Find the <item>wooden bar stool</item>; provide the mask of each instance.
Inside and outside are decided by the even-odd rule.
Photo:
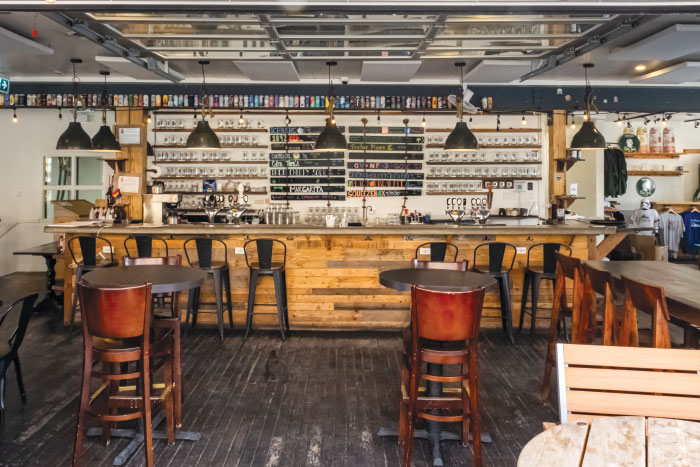
[[[222,240],[203,237],[197,237],[186,240],[183,246],[188,264],[193,267],[207,272],[213,279],[217,318],[220,337],[223,343],[224,338],[223,295],[225,290],[231,332],[234,328],[232,310],[231,291],[228,262],[227,246]],[[192,326],[195,327],[199,310],[201,289],[197,288],[190,298],[192,303],[188,303],[186,318],[186,326],[189,326],[190,309],[192,313]],[[213,261],[213,241],[223,245],[224,255],[223,261]],[[190,255],[191,244],[195,246],[197,260],[193,261]]]
[[[421,253],[421,249],[428,246],[429,250],[429,261],[434,262],[446,262],[448,257],[451,256],[452,257],[451,261],[455,263],[459,250],[457,246],[451,243],[445,242],[429,242],[420,245],[416,248],[415,257],[416,260],[425,260],[425,254]],[[448,255],[448,249],[449,251],[449,256]]]
[[[572,319],[572,343],[578,343],[580,332],[581,311],[583,295],[582,262],[577,258],[564,255],[559,252],[555,252],[556,262],[556,275],[550,325],[547,338],[544,375],[541,392],[541,397],[544,401],[549,397],[551,381],[551,372],[556,363],[555,348],[556,350],[557,332],[559,323],[564,321],[564,310],[567,306],[566,293],[566,278],[573,280],[573,292],[571,313]]]
[[[169,255],[167,242],[161,238],[149,235],[129,235],[124,241],[124,248],[128,257],[132,258],[136,257],[141,258],[149,258],[153,256],[153,242],[161,243],[165,251],[163,256],[167,257]],[[134,251],[132,245],[132,250],[129,250],[128,243],[134,243],[136,248],[136,255],[133,255]]]
[[[517,248],[511,244],[503,242],[491,242],[480,244],[474,250],[472,271],[484,274],[488,274],[496,280],[499,286],[499,297],[501,306],[502,322],[503,331],[511,344],[514,344],[513,328],[512,323],[512,310],[510,292],[510,273],[513,267],[517,252]],[[479,249],[488,248],[488,265],[478,265],[477,260]],[[506,259],[506,254],[512,255],[509,265]]]
[[[617,315],[622,315],[623,307],[616,293],[614,278],[610,272],[594,268],[584,262],[583,268],[584,292],[582,306],[583,314],[588,315],[590,326],[582,337],[585,343],[594,344],[594,338],[602,334],[603,345],[619,345],[620,319]],[[597,300],[597,295],[601,295],[603,299],[603,310],[602,333],[599,328]]]
[[[250,272],[249,281],[249,291],[247,309],[245,339],[247,339],[252,327],[257,284],[259,278],[263,276],[272,276],[274,284],[275,297],[278,314],[278,318],[282,340],[285,340],[285,333],[290,331],[286,285],[286,245],[279,240],[268,238],[249,240],[244,245],[245,260]],[[281,253],[279,248],[275,248],[275,244],[281,246]],[[251,245],[255,246],[254,252]],[[257,259],[251,260],[251,256]]]
[[[620,343],[617,345],[639,347],[639,332],[637,322],[637,309],[642,311],[652,316],[652,328],[651,347],[658,348],[671,348],[671,344],[668,323],[670,318],[667,305],[664,288],[635,281],[622,275],[622,280],[625,293],[625,308],[620,335]]]
[[[116,422],[142,419],[144,426],[144,441],[146,465],[152,467],[154,461],[151,416],[153,406],[161,406],[165,412],[168,444],[173,446],[175,434],[172,393],[174,384],[172,363],[173,341],[172,331],[165,326],[166,331],[151,342],[151,325],[155,328],[161,326],[158,319],[151,322],[151,284],[148,282],[140,287],[100,288],[79,284],[78,288],[83,306],[84,361],[80,397],[80,404],[73,456],[73,466],[81,466],[87,414],[96,416],[102,427],[102,437],[105,444],[110,441],[111,426]],[[164,384],[154,384],[152,376],[162,366]],[[93,393],[90,388],[92,379],[102,380],[99,388]],[[138,380],[138,384],[130,386],[121,384],[128,380]],[[100,371],[94,366],[102,366]]]
[[[173,334],[173,376],[175,384],[174,399],[175,423],[177,428],[182,427],[182,414],[183,392],[181,358],[180,348],[181,324],[181,318],[178,305],[178,293],[172,293],[152,294],[152,309],[155,310],[154,306],[156,302],[166,301],[169,302],[169,316],[163,316],[153,312],[154,318],[158,320],[165,326],[172,330]],[[136,258],[124,257],[122,260],[125,267],[144,265],[158,265],[181,266],[181,255],[166,257],[142,257]]]
[[[81,279],[83,274],[98,268],[113,267],[118,264],[114,259],[113,247],[110,241],[104,237],[94,236],[77,236],[70,239],[67,244],[72,260],[76,265],[75,280],[76,288]],[[110,259],[106,261],[98,263],[97,258],[97,239],[109,246],[110,254]],[[74,292],[69,327],[69,337],[72,333],[78,304],[78,294]],[[78,242],[82,259],[79,261],[76,256],[75,245],[76,240]],[[70,280],[69,277],[64,280]]]
[[[402,371],[402,400],[400,418],[399,437],[404,447],[402,467],[410,467],[412,454],[415,417],[440,422],[462,422],[462,443],[467,446],[471,432],[474,452],[474,466],[482,466],[481,439],[478,394],[478,337],[484,293],[484,288],[456,293],[431,291],[414,286],[412,290],[411,331],[411,342],[410,351],[404,355],[404,363]],[[440,376],[428,374],[421,370],[422,363],[445,365],[461,365],[461,372],[455,376]],[[420,381],[443,383],[460,383],[456,395],[443,387],[440,395],[427,394],[420,387]]]
[[[32,314],[34,310],[34,304],[39,294],[31,294],[18,300],[11,305],[0,318],[0,329],[7,318],[14,310],[19,309],[19,317],[16,321],[17,325],[9,335],[11,335],[7,343],[0,343],[0,424],[4,422],[5,402],[5,376],[10,364],[14,363],[18,387],[23,406],[27,404],[27,397],[23,381],[18,351],[22,343]]]
[[[533,336],[536,322],[536,317],[540,286],[542,280],[548,280],[552,282],[554,288],[556,280],[556,265],[557,263],[555,253],[559,252],[563,247],[567,252],[570,257],[572,249],[566,245],[558,243],[540,243],[532,245],[528,250],[526,266],[524,274],[522,298],[521,303],[521,311],[519,321],[518,334],[522,329],[524,320],[524,316],[527,312],[527,299],[530,288],[532,296],[531,299],[531,324],[530,335]],[[539,250],[542,250],[542,267],[532,265],[532,253]]]

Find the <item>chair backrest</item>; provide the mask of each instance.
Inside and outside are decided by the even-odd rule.
[[[468,260],[464,260],[457,262],[428,261],[420,261],[416,259],[411,259],[411,268],[416,269],[433,269],[450,270],[466,272],[468,269]]]
[[[668,418],[700,421],[700,350],[635,348],[629,347],[564,344],[558,343],[556,348],[560,415],[561,423],[600,416],[624,415]]]
[[[228,263],[227,247],[224,241],[219,239],[203,237],[194,237],[185,241],[183,247],[188,264],[192,266],[193,262],[189,250],[191,247],[192,243],[194,243],[197,255],[198,267],[204,269],[208,269],[212,267],[213,253],[213,243],[216,242],[222,245],[224,250],[224,262]]]
[[[418,259],[422,256],[420,252],[421,248],[428,246],[429,250],[430,261],[442,262],[447,261],[448,255],[448,249],[453,262],[456,261],[459,249],[456,245],[446,242],[429,242],[420,245],[416,248],[415,259]]]
[[[582,271],[582,264],[579,258],[568,256],[563,254],[558,251],[554,252],[557,263],[560,267],[561,274],[568,279],[577,280],[581,281],[583,276]]]
[[[261,238],[247,241],[244,245],[244,252],[247,265],[250,267],[251,263],[250,259],[253,255],[254,252],[257,257],[258,267],[263,270],[268,270],[272,268],[275,258],[281,258],[282,267],[286,267],[286,244],[282,241],[270,238]],[[255,252],[251,251],[253,244],[255,247]],[[280,246],[282,248],[276,248],[276,246]]]
[[[566,255],[571,256],[572,249],[567,245],[556,243],[538,243],[529,247],[527,254],[527,261],[526,265],[529,269],[531,265],[531,254],[540,250],[542,251],[542,260],[543,272],[547,274],[555,274],[557,261],[556,253],[561,251],[562,249],[569,254]]]
[[[609,345],[616,344],[619,337],[619,330],[618,319],[615,312],[615,303],[617,299],[616,295],[614,278],[612,274],[608,271],[596,269],[585,263],[582,268],[583,269],[584,291],[584,301],[583,306],[588,309],[593,321],[597,320],[596,294],[602,295],[604,303],[603,338],[603,345]]]
[[[17,324],[10,334],[8,339],[8,343],[10,346],[10,353],[16,353],[22,343],[32,314],[34,310],[34,304],[39,294],[31,294],[14,302],[5,312],[0,318],[0,327],[15,309],[20,309],[19,317],[16,322]],[[17,306],[21,304],[21,307]]]
[[[670,348],[671,346],[668,322],[670,318],[665,295],[664,288],[649,284],[638,282],[622,275],[622,281],[625,293],[625,309],[622,328],[620,332],[621,345],[638,346],[636,311],[638,309],[652,316],[652,347],[659,348]]]
[[[114,262],[113,249],[111,242],[107,238],[96,236],[77,236],[70,239],[67,244],[70,253],[73,260],[76,264],[80,263],[76,257],[74,245],[76,241],[79,243],[82,260],[83,267],[92,268],[96,267],[97,261],[97,240],[104,242],[109,246],[110,252],[110,261]]]
[[[88,338],[96,337],[114,339],[121,339],[143,337],[144,345],[148,343],[151,314],[151,283],[147,282],[142,286],[110,288],[88,286],[82,282],[78,285],[83,321],[84,335]]]
[[[175,256],[159,257],[140,257],[136,258],[130,257],[123,257],[122,262],[125,267],[133,266],[146,265],[159,265],[180,266],[182,263],[182,259],[181,255],[173,255]]]
[[[154,241],[162,243],[162,248],[164,248],[165,252],[164,256],[168,257],[168,246],[166,241],[160,238],[149,235],[129,235],[124,241],[124,246],[127,256],[130,257],[148,258],[153,256],[153,243]],[[136,249],[136,256],[132,255],[133,250],[130,251],[128,245],[131,242],[135,243]]]
[[[414,286],[412,290],[412,321],[413,335],[420,338],[441,341],[464,341],[478,338],[484,294],[484,288],[480,288],[466,292],[437,292]]]
[[[517,248],[511,244],[503,242],[491,242],[478,245],[474,250],[472,267],[478,271],[484,271],[477,259],[480,250],[488,248],[488,272],[492,273],[507,272],[512,270],[517,253]],[[507,266],[504,270],[504,262]]]

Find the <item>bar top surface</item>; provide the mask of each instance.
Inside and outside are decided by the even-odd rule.
[[[428,225],[386,225],[359,227],[331,228],[305,225],[285,225],[245,224],[240,226],[223,224],[186,224],[157,226],[148,224],[114,225],[89,225],[53,224],[45,227],[45,232],[52,233],[93,234],[97,233],[117,235],[121,234],[188,235],[220,235],[224,236],[241,235],[404,235],[408,236],[417,235],[607,235],[616,233],[616,227],[590,225],[584,222],[572,221],[564,225],[527,225],[523,226],[489,225],[480,226]]]

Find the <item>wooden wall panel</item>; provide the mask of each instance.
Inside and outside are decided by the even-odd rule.
[[[336,236],[300,235],[275,237],[287,244],[287,279],[290,322],[293,328],[356,329],[395,329],[408,325],[410,299],[408,292],[400,292],[381,286],[378,277],[382,270],[408,267],[418,245],[427,241],[443,241],[446,237],[340,235]],[[472,263],[474,247],[486,241],[506,241],[518,247],[528,247],[536,243],[553,241],[571,245],[574,256],[587,260],[589,248],[588,236],[554,235],[543,236],[509,235],[486,237],[482,236],[455,236],[450,239],[459,247],[458,260],[467,259]],[[235,249],[254,236],[232,236],[224,239],[228,248],[234,318],[237,327],[243,327],[248,297],[248,271],[243,255],[234,254]],[[258,285],[256,302],[264,305],[256,307],[255,325],[262,327],[277,327],[277,318],[274,303],[274,290],[271,278],[263,278]],[[523,272],[527,255],[517,255],[511,276],[513,285],[511,291],[514,323],[519,319]],[[483,327],[500,327],[500,304],[497,293],[487,293],[482,322]],[[541,289],[538,328],[547,326],[552,293],[551,286],[545,283]],[[182,249],[185,237],[167,237],[170,254],[184,254]],[[119,258],[125,255],[123,247],[124,235],[106,236],[115,247],[115,256]],[[202,301],[213,302],[213,287],[209,280],[203,287]],[[216,315],[203,313],[198,320],[202,323],[215,323]],[[223,248],[214,250],[214,258],[223,258]],[[67,294],[66,323],[70,312],[70,293]],[[536,264],[542,259],[534,255],[531,260]],[[155,248],[154,255],[165,253]],[[184,296],[180,303],[185,307],[186,301]],[[213,306],[203,305],[202,310]]]

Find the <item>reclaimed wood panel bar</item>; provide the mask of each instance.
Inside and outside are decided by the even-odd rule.
[[[166,239],[170,254],[183,254],[184,241],[193,236],[206,234],[224,240],[228,249],[234,319],[237,326],[243,326],[248,296],[248,271],[243,254],[234,253],[248,240],[258,238],[274,238],[287,243],[287,284],[289,314],[292,327],[298,329],[396,329],[408,325],[410,294],[388,289],[379,284],[379,273],[384,270],[408,267],[418,245],[431,241],[450,241],[459,247],[458,260],[467,259],[472,264],[474,247],[484,242],[503,241],[524,248],[543,242],[559,242],[571,246],[576,257],[588,260],[591,241],[594,235],[611,232],[597,228],[577,228],[562,226],[502,227],[447,227],[332,229],[286,226],[208,227],[202,225],[153,228],[106,227],[100,230],[100,235],[110,240],[119,259],[125,255],[123,244],[128,234],[151,234]],[[257,290],[255,325],[261,327],[277,327],[274,290],[271,278],[262,278]],[[519,319],[523,272],[526,261],[526,254],[517,254],[513,268],[511,293],[514,323]],[[489,293],[486,298],[482,326],[487,327],[501,327],[498,293]],[[541,310],[537,325],[542,328],[547,325],[552,292],[550,285],[544,284],[540,293]],[[76,235],[97,233],[97,228],[63,228],[57,226],[47,228],[51,233],[66,233],[67,239]],[[72,285],[69,279],[66,284],[64,321],[68,321],[72,296]],[[212,282],[207,280],[202,291],[202,301],[214,302]],[[67,251],[64,256],[65,277],[72,277],[71,261]],[[214,314],[201,314],[199,323],[214,323],[216,318]],[[223,259],[223,248],[215,249],[214,259]],[[203,305],[201,309],[213,309],[213,305]],[[164,251],[154,250],[154,255],[163,255]],[[536,263],[542,259],[534,256],[530,259]]]

